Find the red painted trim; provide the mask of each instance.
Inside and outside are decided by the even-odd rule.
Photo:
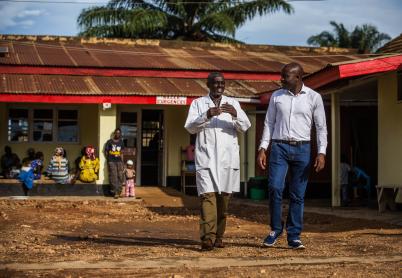
[[[265,93],[260,96],[260,100],[261,104],[267,104],[268,106],[271,97],[273,93],[274,92],[268,92],[270,93]]]
[[[383,72],[397,70],[401,66],[402,62],[402,54],[397,56],[389,57],[385,58],[377,59],[356,63],[340,65],[340,77],[343,78],[355,76],[364,75]]]
[[[402,64],[402,55],[392,56],[393,57],[378,58],[370,60],[357,62],[335,66],[329,66],[329,67],[317,72],[310,75],[303,80],[306,85],[315,89],[334,81],[341,79],[355,76],[359,76],[390,71],[392,71],[400,69]]]
[[[337,67],[334,67],[330,68],[326,68],[316,74],[309,76],[304,79],[304,84],[314,89],[318,88],[324,85],[337,80],[340,79],[340,75],[339,68]]]
[[[55,67],[33,66],[18,66],[0,65],[0,74],[27,74],[50,75],[79,75],[106,76],[115,77],[119,76],[134,77],[151,77],[174,78],[192,78],[205,79],[211,71],[178,70],[155,70],[133,69],[116,69],[94,68],[85,68]],[[280,80],[280,73],[263,73],[227,72],[223,71],[225,79],[232,80]]]
[[[0,102],[18,102],[41,103],[61,103],[84,104],[98,104],[102,103],[125,104],[156,104],[156,96],[83,96],[61,95],[44,95],[22,94],[0,94]]]

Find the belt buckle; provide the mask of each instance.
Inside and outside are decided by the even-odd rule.
[[[297,141],[289,141],[289,145],[293,145],[293,146],[297,145]]]

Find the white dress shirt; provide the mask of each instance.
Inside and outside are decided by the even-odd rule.
[[[280,89],[274,92],[270,100],[264,123],[264,130],[259,148],[267,149],[271,140],[272,139],[292,141],[311,141],[311,130],[313,119],[316,127],[318,153],[326,154],[327,142],[327,133],[326,120],[323,102],[321,95],[303,84],[302,88],[299,94],[295,95],[291,92],[285,89]]]

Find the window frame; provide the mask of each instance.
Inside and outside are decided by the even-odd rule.
[[[40,105],[30,106],[14,104],[7,106],[7,124],[6,126],[7,130],[6,135],[5,142],[12,144],[22,144],[26,143],[41,144],[55,144],[60,143],[68,145],[78,145],[81,143],[80,120],[80,111],[79,107],[75,106],[62,106],[55,108],[51,108],[47,105]],[[10,141],[8,138],[8,133],[9,113],[10,109],[24,109],[28,110],[28,141],[23,142],[15,141]],[[34,122],[34,109],[45,109],[52,110],[53,115],[52,122],[52,134],[53,136],[52,141],[34,141],[33,138],[34,126],[33,128]],[[59,121],[58,116],[58,112],[61,110],[73,110],[77,111],[77,119],[76,119],[78,127],[77,134],[77,141],[75,142],[62,141],[58,141],[58,123]]]

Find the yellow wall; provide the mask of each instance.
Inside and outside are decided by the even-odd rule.
[[[189,106],[171,106],[173,107],[168,107],[164,110],[165,116],[165,136],[166,141],[167,161],[167,171],[166,176],[180,176],[181,167],[180,163],[181,159],[180,152],[180,148],[187,146],[190,142],[190,134],[186,131],[184,127],[185,121],[187,117]]]
[[[109,109],[103,110],[103,106],[101,104],[95,108],[98,110],[99,117],[94,124],[94,128],[96,125],[99,129],[99,137],[96,132],[97,139],[100,143],[98,144],[100,145],[98,149],[100,149],[99,156],[100,162],[99,175],[99,179],[97,180],[97,184],[108,184],[109,180],[108,179],[108,171],[107,162],[103,152],[103,148],[105,143],[109,140],[116,127],[117,111],[115,103]]]
[[[8,142],[7,137],[7,107],[12,107],[35,108],[39,107],[46,108],[53,108],[55,105],[37,104],[4,104],[3,102],[0,106],[0,115],[2,120],[0,122],[0,130],[2,130],[0,141],[1,145],[0,153],[4,153],[4,146],[9,145],[12,149],[21,159],[25,157],[27,149],[31,147],[37,151],[41,151],[44,153],[45,161],[45,168],[50,159],[54,149],[58,146],[64,147],[67,153],[68,158],[70,162],[70,167],[73,167],[74,160],[80,153],[82,147],[91,144],[97,148],[97,136],[98,132],[96,122],[97,124],[97,105],[57,105],[63,108],[77,108],[79,111],[80,139],[80,143],[35,143],[31,142],[23,143]]]
[[[392,183],[402,184],[402,162],[401,164],[402,150],[401,146],[402,138],[402,103],[397,103],[397,77],[396,72],[392,72],[379,77],[378,88],[378,183],[381,184],[394,184]]]

